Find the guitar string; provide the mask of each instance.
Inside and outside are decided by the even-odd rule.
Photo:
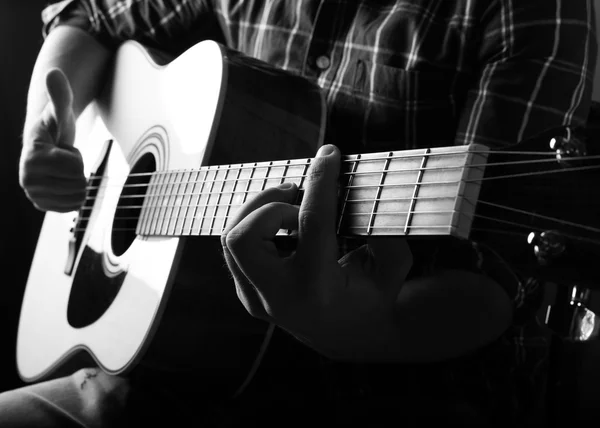
[[[214,226],[214,217],[213,221],[210,227],[202,225],[199,227],[190,227],[185,231],[185,224],[180,227],[167,227],[167,231],[161,231],[145,233],[140,233],[140,236],[216,236],[221,234],[225,228],[223,224],[220,229]],[[429,231],[451,229],[452,225],[422,226],[415,225],[409,226],[382,226],[374,225],[369,228],[376,231],[386,231],[388,236],[390,230],[403,230],[408,229]],[[473,216],[481,218],[504,225],[510,225],[525,229],[524,232],[528,235],[532,232],[545,232],[547,228],[536,227],[508,221],[503,219],[477,215]],[[561,236],[575,241],[586,242],[596,245],[600,245],[600,240],[561,232]],[[472,228],[471,231],[484,231],[490,233],[511,234],[509,235],[524,236],[517,232],[512,232],[505,229]],[[117,232],[136,232],[137,228],[114,227],[110,230]],[[366,226],[348,226],[347,229],[356,229],[367,230]],[[399,233],[392,236],[406,236],[411,237],[410,234]],[[83,232],[86,228],[75,228],[75,232]],[[364,236],[366,235],[358,233],[352,236]],[[169,232],[172,228],[173,232]]]
[[[225,221],[233,217],[234,213],[224,216],[218,215],[218,208],[228,209],[232,208],[239,209],[243,204],[225,204],[217,206],[204,205],[202,206],[186,205],[178,206],[172,205],[165,209],[165,214],[155,214],[155,218],[170,222],[174,219],[185,222],[196,217],[194,214],[188,215],[175,214],[167,216],[166,212],[169,208],[173,208],[170,213],[175,212],[175,208],[187,208],[191,207],[200,208],[215,208],[213,215],[207,217],[214,220],[224,219]],[[576,228],[581,228],[596,233],[600,233],[600,228],[597,228],[560,219],[499,204],[479,200],[477,203],[500,209],[518,213],[529,217],[533,216],[547,221],[569,226]],[[478,214],[470,216],[465,213],[455,210],[421,210],[399,211],[384,211],[376,213],[376,216],[404,215],[417,214],[451,214],[456,213],[465,216],[471,220],[475,217],[497,221],[514,225],[518,223],[513,223],[500,219],[496,219]],[[345,215],[352,217],[371,216],[373,212],[370,211],[366,212],[347,212]],[[139,220],[140,217],[116,216],[113,219],[121,221],[132,221]],[[371,203],[383,200],[381,199],[366,199],[361,202]],[[90,217],[80,219],[83,221],[89,220]],[[473,203],[465,198],[464,202]],[[431,198],[419,198],[422,199],[433,199]],[[405,198],[407,201],[411,198]],[[395,199],[388,199],[391,201]]]
[[[600,229],[585,225],[572,222],[566,220],[558,219],[540,214],[528,212],[523,210],[493,203],[484,201],[479,201],[479,203],[490,206],[519,213],[528,216],[534,216],[541,219],[549,221],[558,222],[562,225],[572,226],[573,227],[585,229],[592,232],[596,233],[600,233]]]
[[[204,167],[194,170],[177,170],[159,171],[148,173],[130,174],[126,178],[147,177],[156,177],[168,175],[176,181],[159,182],[157,177],[155,182],[128,184],[121,185],[117,183],[111,184],[90,185],[85,188],[89,190],[98,190],[102,188],[113,187],[126,188],[177,185],[194,185],[200,183],[216,183],[273,180],[305,178],[307,174],[297,175],[287,175],[271,177],[228,177],[229,173],[244,170],[255,170],[261,168],[266,170],[277,168],[287,169],[295,167],[305,167],[311,163],[307,162],[303,164],[290,164],[257,166],[213,167]],[[540,159],[465,165],[398,169],[374,171],[343,172],[339,175],[349,177],[399,173],[406,174],[420,172],[457,170],[466,169],[483,169],[496,166],[526,165],[558,162],[554,159]],[[596,156],[590,156],[569,158],[570,163],[582,160],[600,160],[600,155]],[[197,174],[196,179],[183,181],[183,175],[179,182],[176,177],[180,174]],[[89,181],[106,179],[103,175],[89,177]],[[227,175],[221,179],[217,179],[217,174],[224,171]],[[211,172],[215,173],[213,179],[205,180]],[[561,168],[561,170],[571,171],[576,168]],[[365,160],[360,159],[352,162],[360,162]],[[388,158],[383,157],[378,160],[387,160]],[[108,178],[117,179],[116,175]],[[199,177],[203,174],[203,178]]]
[[[492,179],[509,178],[520,177],[530,175],[538,175],[551,173],[570,172],[598,168],[599,166],[591,165],[593,166],[579,167],[567,169],[563,168],[556,170],[531,172],[527,173],[493,177],[487,177],[482,179],[470,180],[462,180],[465,182],[474,182],[483,181],[487,179]],[[597,229],[584,225],[580,225],[570,222],[556,219],[552,219],[552,221],[576,227],[580,227],[588,230],[597,231]],[[428,184],[455,184],[459,181],[454,182],[436,182],[438,183],[430,182],[412,184],[409,186]],[[384,184],[383,187],[390,186],[407,186],[407,184],[388,184]],[[359,188],[365,188],[382,187],[378,185],[364,185]],[[524,211],[508,207],[503,207],[504,209],[508,209],[514,211],[519,211],[522,213],[526,213]],[[124,207],[122,206],[118,209],[137,208],[142,208],[142,206]],[[218,192],[219,200],[222,193],[240,193],[238,192]],[[163,205],[160,205],[160,209],[168,209],[171,207]],[[377,175],[381,175],[383,172],[370,172],[370,174]],[[173,208],[183,208],[181,205],[174,205]],[[364,200],[363,202],[374,202],[377,200]],[[224,181],[228,180],[221,180],[222,188],[224,188]],[[347,186],[350,188],[357,188],[360,186]],[[144,196],[129,195],[131,196],[139,198]],[[517,161],[522,164],[529,161]],[[590,157],[586,157],[582,159],[590,160]],[[196,205],[196,209],[203,208]],[[215,196],[215,193],[208,193],[211,195]],[[217,211],[217,207],[215,204],[215,212]],[[207,202],[210,202],[210,196],[209,197]],[[248,191],[248,193],[252,193],[254,191]],[[302,178],[307,177],[304,174]],[[537,215],[534,213],[528,213],[530,214]],[[175,195],[170,195],[168,196],[172,197]],[[550,160],[555,162],[555,159]],[[145,207],[150,208],[150,205]],[[198,196],[202,195],[201,192]],[[387,173],[390,171],[384,171]],[[217,179],[215,182],[219,182]],[[241,181],[247,181],[246,179]],[[190,196],[190,202],[192,197]],[[201,199],[200,196],[198,202]]]
[[[187,208],[195,208],[195,211],[204,209],[205,214],[210,209],[215,209],[211,217],[215,219],[224,217],[216,215],[220,209],[225,209],[229,212],[231,208],[238,209],[243,204],[233,204],[231,200],[230,203],[223,203],[212,205],[208,204],[204,205],[193,204],[153,205],[149,204],[143,205],[118,206],[117,210],[140,209],[144,209],[158,208],[150,217],[154,217],[162,222],[166,221],[170,223],[174,219],[180,220],[186,222],[190,218],[195,218],[195,213],[189,216],[185,215],[181,216],[181,210]],[[586,225],[579,225],[575,223],[538,214],[510,207],[478,200],[478,203],[523,214],[527,216],[532,216],[564,225],[586,229],[595,232],[600,232],[600,230]],[[456,198],[449,196],[432,197],[422,196],[413,198],[381,198],[349,199],[345,203],[365,203],[369,204],[385,202],[393,202],[419,200],[440,200],[447,199],[451,200]],[[413,211],[396,211],[378,212],[376,216],[395,215],[424,214],[440,214],[457,212],[456,210],[450,211],[446,210],[426,211]],[[115,220],[120,220],[129,221],[138,219],[138,217],[115,216]],[[351,216],[371,216],[371,211],[362,213],[347,213]],[[93,210],[93,207],[85,207],[81,210],[88,211]],[[462,201],[472,204],[471,200],[465,199]],[[90,218],[82,217],[82,222]],[[177,215],[171,215],[176,211]]]
[[[600,165],[590,165],[566,169],[559,169],[543,171],[535,171],[523,173],[498,176],[486,177],[475,179],[440,181],[405,183],[394,183],[355,185],[343,186],[344,190],[370,189],[385,188],[402,188],[418,186],[447,185],[454,185],[462,183],[477,183],[490,180],[520,178],[520,177],[583,171],[585,170],[600,169]],[[208,182],[222,184],[222,189],[219,191],[210,190],[207,192],[203,192],[203,187],[199,193],[190,192],[176,193],[160,193],[133,195],[121,195],[120,197],[125,199],[132,198],[160,197],[169,198],[181,196],[193,198],[198,196],[198,202],[203,196],[207,196],[207,199],[220,197],[224,195],[243,195],[253,193],[257,193],[263,190],[250,189],[244,190],[237,190],[233,189],[225,191],[225,180]],[[91,196],[88,195],[85,200],[89,202],[105,200],[105,197],[96,195]],[[122,209],[132,209],[141,208],[141,206],[121,206]],[[168,205],[162,204],[157,205],[146,205],[147,207],[152,208],[157,206],[168,207]],[[154,184],[147,187],[154,186],[156,187],[165,186],[165,184]],[[308,175],[300,176],[302,181]],[[246,182],[251,181],[242,179],[237,181]],[[379,176],[383,173],[372,173]],[[302,188],[298,190],[306,190]]]
[[[461,151],[434,153],[427,153],[408,155],[406,154],[402,155],[400,150],[398,155],[390,156],[394,151],[387,152],[389,155],[381,156],[373,156],[369,157],[372,153],[348,155],[342,155],[341,163],[354,163],[359,162],[363,163],[398,159],[408,159],[415,158],[419,160],[424,157],[464,155],[471,154],[500,154],[539,156],[551,156],[556,157],[556,153],[552,152],[500,151],[473,151],[463,150]],[[309,165],[314,158],[299,158],[299,159],[256,162],[226,165],[210,165],[202,166],[197,169],[179,169],[129,174],[128,177],[140,177],[156,175],[163,175],[173,173],[195,172],[208,171],[219,171],[226,170],[228,166],[230,170],[263,168],[293,166],[304,166]],[[354,156],[356,159],[349,159]],[[583,159],[588,158],[584,156]],[[550,159],[551,161],[556,159]]]
[[[204,193],[182,193],[168,194],[166,198],[171,198],[179,196],[190,196],[190,203],[158,204],[127,205],[119,206],[119,209],[165,208],[175,208],[180,207],[184,208],[195,207],[202,208],[206,207],[210,208],[213,207],[217,208],[231,206],[233,205],[223,203],[199,205],[200,199],[199,197],[196,204],[191,202],[191,199],[196,196],[212,196],[216,197],[224,195],[246,195],[255,196],[261,191],[257,190],[249,190],[247,191],[226,192]],[[457,197],[451,196],[418,196],[414,197],[382,198],[350,199],[343,201],[349,203],[361,203],[384,202],[397,202],[417,200],[429,200],[454,199]],[[161,196],[161,194],[150,194],[148,195],[122,195],[119,199],[142,199],[149,197]],[[91,211],[95,207],[82,207],[81,210],[86,211]],[[205,202],[210,202],[209,198],[205,198]],[[105,198],[99,198],[95,200],[102,200]],[[300,192],[304,192],[304,189],[300,189]]]
[[[458,213],[473,221],[475,217],[494,221],[515,226],[530,227],[529,225],[521,225],[520,223],[512,222],[502,219],[476,214],[472,216],[460,212],[456,210],[415,211],[394,211],[380,212],[376,214],[378,217],[393,215],[426,214],[449,214]],[[596,233],[600,233],[600,229],[538,214],[483,201],[478,201],[482,204],[485,204],[500,209],[516,212],[528,216],[533,216],[551,222],[569,226],[576,228],[581,228]],[[158,215],[155,217],[163,222],[166,220],[170,225],[172,219],[182,220],[184,223],[197,217],[193,215],[169,215]],[[217,215],[217,209],[213,214],[205,217],[213,221],[223,221],[224,225],[235,213],[228,215]],[[369,212],[349,213],[345,214],[354,217],[369,216],[373,213]],[[140,217],[115,217],[115,220],[130,221],[138,220]],[[227,205],[227,207],[239,208],[242,205]],[[403,226],[382,226],[380,227],[396,227],[403,228]],[[412,226],[419,228],[426,228],[429,226]],[[358,228],[365,228],[368,226],[355,226]],[[451,227],[448,225],[441,225],[441,227]]]
[[[159,208],[159,217],[161,213],[161,210],[165,211],[171,208],[175,209],[176,208],[185,208],[187,206],[175,205],[158,205],[154,206],[147,206],[147,208]],[[571,226],[590,229],[590,227],[586,225],[579,225],[569,222],[557,219],[552,220],[560,224],[570,225]],[[201,208],[205,208],[205,212],[207,208],[215,208],[215,213],[219,207],[225,207],[228,205],[221,204],[212,206],[210,205],[203,206],[193,205],[193,204],[189,206],[196,206],[196,209]],[[122,210],[125,209],[140,209],[144,207],[143,205],[136,206],[122,206],[118,208]],[[537,214],[533,213],[528,213],[528,215],[538,216]],[[506,207],[504,208],[511,210],[515,210],[514,208]],[[93,209],[90,207],[86,207],[84,208]],[[151,215],[156,215],[156,212]],[[210,200],[206,201],[210,203]],[[372,202],[376,202],[373,199]],[[229,206],[233,206],[230,203]]]
[[[509,231],[502,229],[477,228],[472,228],[471,231],[489,233],[494,233],[504,235],[510,235],[514,237],[523,237],[522,233]],[[566,238],[572,239],[581,242],[585,242],[596,245],[600,245],[600,240],[586,237],[566,234],[561,234]],[[536,231],[543,231],[545,230],[539,229]],[[530,231],[534,231],[533,229]]]
[[[507,210],[521,214],[530,217],[536,217],[554,224],[564,225],[585,230],[596,233],[600,233],[600,229],[585,225],[572,222],[506,206],[479,200],[478,203],[490,206],[499,210]],[[476,214],[469,216],[456,210],[437,210],[435,211],[401,211],[381,212],[376,214],[377,216],[396,215],[423,214],[447,214],[458,213],[465,216],[471,220],[475,218],[479,218],[509,225],[530,229],[534,229],[533,226],[509,221],[501,218],[497,218]],[[162,228],[165,221],[167,221],[167,229],[173,229],[185,228],[186,221],[190,223],[190,231],[195,229],[194,224],[196,217],[195,213],[188,215],[167,215],[168,209],[164,209],[164,214],[158,213],[153,213],[153,218],[146,221],[150,222],[149,228],[153,227],[153,221],[160,222]],[[217,215],[219,210],[215,209],[212,215],[205,215],[200,220],[200,225],[199,230],[203,229],[204,220],[210,221],[212,225],[217,221],[222,222],[224,228],[228,220],[233,217],[236,213],[231,213],[227,215]],[[453,225],[426,226],[409,225],[409,228],[427,229],[438,228],[448,228]],[[140,217],[124,217],[115,216],[114,219],[119,221],[138,221]],[[375,225],[370,228],[403,229],[405,225],[397,226],[381,226]],[[355,217],[360,216],[370,216],[372,212],[362,212],[358,213],[347,213]],[[222,207],[227,208],[229,213],[230,208],[239,208],[243,204],[227,204]],[[368,226],[363,225],[361,226],[348,226],[351,228],[367,229]],[[181,225],[171,225],[171,220],[176,218],[176,222],[184,223]],[[88,221],[90,217],[84,218],[79,221]],[[122,228],[124,232],[125,229],[134,230],[138,228]],[[82,228],[75,227],[76,231],[82,231]],[[204,206],[196,208],[210,208],[208,206]],[[538,232],[545,229],[538,228]],[[172,209],[171,214],[176,210]],[[217,208],[213,205],[211,208]]]

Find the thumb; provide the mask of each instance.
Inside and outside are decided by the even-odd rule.
[[[299,213],[299,231],[297,256],[303,259],[303,263],[310,267],[310,260],[319,259],[314,252],[322,252],[321,254],[334,254],[337,260],[337,252],[332,249],[337,249],[336,230],[336,224],[338,204],[338,182],[341,160],[339,149],[332,145],[323,145],[312,162],[308,171],[304,194]]]
[[[410,248],[406,239],[398,237],[374,237],[367,240],[367,245],[372,272],[377,279],[378,283],[385,287],[387,291],[393,294],[398,293],[413,264],[413,257]]]
[[[71,87],[67,78],[63,72],[56,68],[49,71],[46,76],[46,86],[50,101],[51,108],[51,112],[56,122],[57,128],[57,141],[64,145],[73,145],[73,138],[70,139],[74,122],[73,107],[73,95]]]

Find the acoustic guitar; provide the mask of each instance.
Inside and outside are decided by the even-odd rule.
[[[209,41],[199,43],[171,61],[131,40],[119,47],[106,88],[78,121],[76,145],[82,151],[89,180],[87,199],[79,211],[65,214],[46,213],[28,278],[20,319],[17,348],[18,371],[25,382],[46,379],[82,351],[109,374],[125,374],[147,361],[161,323],[167,322],[168,305],[177,299],[174,280],[186,241],[201,243],[218,238],[237,209],[259,191],[289,181],[303,188],[312,157],[324,141],[326,109],[323,94],[315,83],[280,70]],[[340,178],[338,235],[343,236],[402,236],[411,239],[442,238],[479,241],[530,276],[594,287],[600,278],[596,265],[600,237],[597,181],[598,157],[587,153],[586,147],[567,130],[556,130],[552,139],[550,135],[503,150],[491,150],[481,145],[455,146],[343,156]],[[256,341],[250,362],[242,364],[246,381],[259,362],[274,327],[259,322],[255,335]],[[209,367],[218,360],[219,343],[199,344],[200,353],[216,355]],[[240,336],[256,321],[239,310]],[[190,344],[174,335],[169,346],[185,348]],[[225,337],[236,339],[235,323]],[[291,232],[283,230],[279,233],[284,239]],[[235,301],[232,283],[228,295]]]

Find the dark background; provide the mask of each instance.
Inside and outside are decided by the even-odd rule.
[[[36,243],[43,215],[32,207],[25,198],[18,184],[18,162],[21,144],[20,139],[26,104],[26,95],[32,68],[42,41],[40,11],[47,2],[40,0],[0,0],[0,127],[1,143],[0,219],[4,230],[0,234],[0,363],[0,391],[12,388],[22,384],[16,373],[15,362],[15,344],[19,312],[28,270]]]
[[[20,149],[20,136],[24,118],[26,95],[31,70],[42,41],[40,13],[47,0],[0,0],[0,134],[2,138],[0,197],[0,219],[4,229],[0,236],[0,378],[0,392],[23,385],[16,373],[15,358],[15,345],[19,312],[28,270],[32,258],[43,216],[40,212],[36,211],[26,199],[18,184],[18,161]],[[600,419],[596,414],[600,408],[600,342],[577,347],[577,358],[571,360],[579,385],[579,411],[596,422]],[[594,309],[600,312],[600,297],[596,295]],[[596,88],[596,97],[600,96],[600,89]]]

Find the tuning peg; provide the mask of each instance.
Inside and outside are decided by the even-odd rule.
[[[553,231],[546,231],[541,233],[531,232],[528,236],[527,240],[529,244],[533,246],[533,250],[538,262],[542,265],[547,265],[562,255],[566,249],[566,239],[559,232]]]
[[[566,135],[553,137],[550,141],[549,145],[552,150],[555,151],[557,160],[562,163],[563,162],[570,158],[586,156],[587,155],[587,151],[585,142],[579,138],[573,135],[571,128],[567,127],[566,130]]]

